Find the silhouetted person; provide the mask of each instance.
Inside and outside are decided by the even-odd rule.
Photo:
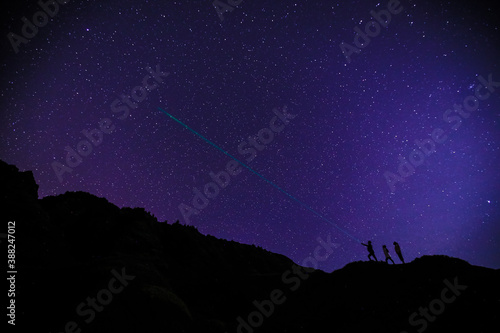
[[[395,264],[391,257],[387,248],[386,245],[383,245],[383,251],[386,258],[385,260],[387,264],[388,262],[389,259],[393,264]]]
[[[365,246],[366,246],[369,253],[368,257],[370,261],[372,260],[371,257],[373,256],[376,262],[377,261],[378,261],[375,255],[372,244],[371,245],[371,241],[368,241],[368,244],[360,243]]]
[[[396,242],[394,242],[395,250],[396,253],[403,264],[405,263],[404,260],[401,250],[401,249],[398,243]]]

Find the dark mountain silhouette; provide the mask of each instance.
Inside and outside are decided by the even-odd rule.
[[[16,330],[50,332],[316,332],[328,330],[334,332],[492,332],[491,327],[498,327],[497,317],[500,312],[500,271],[471,265],[462,260],[445,256],[424,256],[404,265],[389,265],[379,262],[353,262],[331,273],[296,266],[289,258],[255,247],[200,234],[193,226],[162,223],[142,208],[119,208],[102,198],[83,192],[68,192],[62,195],[38,199],[38,187],[31,172],[20,172],[16,167],[0,161],[0,191],[2,222],[15,221],[16,269]],[[418,312],[430,307],[426,315]],[[413,314],[412,324],[408,321]]]

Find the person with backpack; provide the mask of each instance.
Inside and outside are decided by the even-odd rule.
[[[392,263],[393,264],[395,264],[391,257],[387,248],[386,245],[383,245],[383,251],[386,258],[386,262],[387,264],[389,259]]]

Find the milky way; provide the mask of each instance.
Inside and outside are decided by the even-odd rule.
[[[500,22],[493,2],[397,1],[234,1],[113,1],[22,2],[4,4],[3,17],[0,158],[25,170],[33,170],[41,197],[72,191],[87,191],[120,206],[143,207],[160,220],[194,225],[201,233],[258,246],[288,256],[297,263],[332,271],[354,260],[368,260],[366,248],[359,243],[371,240],[380,259],[384,243],[397,263],[392,242],[400,243],[406,262],[423,255],[442,254],[461,258],[477,265],[500,268],[500,178],[499,174],[500,98]]]

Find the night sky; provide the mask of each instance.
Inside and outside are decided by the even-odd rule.
[[[353,261],[367,260],[367,249],[359,243],[372,240],[378,258],[383,260],[382,245],[386,244],[398,264],[392,243],[399,242],[407,262],[423,255],[442,254],[462,258],[473,264],[500,269],[500,67],[500,14],[492,9],[495,2],[475,1],[279,1],[221,0],[216,10],[212,1],[74,1],[46,7],[50,15],[42,15],[36,0],[3,3],[2,8],[2,52],[1,73],[0,158],[24,170],[33,170],[40,197],[72,191],[87,191],[122,207],[143,207],[161,221],[188,223],[204,234],[254,245],[288,256],[297,263],[330,271]],[[319,244],[318,237],[333,244],[327,258],[323,249],[315,262],[310,260]],[[40,27],[32,26],[33,14]]]

